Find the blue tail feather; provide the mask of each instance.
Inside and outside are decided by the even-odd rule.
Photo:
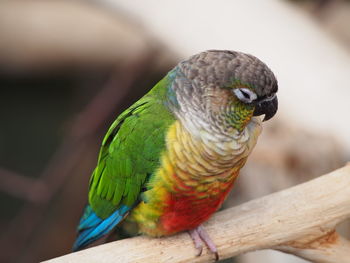
[[[73,246],[73,252],[81,249],[110,232],[124,217],[125,215],[130,209],[128,206],[123,205],[107,218],[105,219],[98,217],[92,209],[90,205],[87,205],[84,211],[84,213],[79,223],[78,228],[79,233],[77,238]]]

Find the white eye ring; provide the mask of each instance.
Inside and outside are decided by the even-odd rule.
[[[234,93],[239,100],[245,103],[250,103],[257,99],[257,95],[252,91],[246,88],[237,88],[233,90]]]

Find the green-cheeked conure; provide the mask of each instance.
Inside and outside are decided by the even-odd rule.
[[[155,237],[171,235],[183,231],[189,232],[200,255],[203,242],[218,257],[217,249],[201,224],[208,220],[214,212],[219,209],[233,186],[235,180],[255,145],[261,130],[261,123],[260,115],[264,115],[264,121],[272,118],[276,114],[278,104],[276,94],[278,87],[275,76],[267,66],[254,56],[239,52],[222,50],[210,50],[193,56],[181,62],[145,95],[126,110],[114,121],[103,140],[97,165],[90,179],[89,192],[89,200],[78,226],[78,235],[73,249],[78,250],[109,233],[123,220],[130,220],[136,224],[140,233]]]

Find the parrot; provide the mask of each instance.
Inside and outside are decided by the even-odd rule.
[[[254,56],[243,52],[224,50],[210,50],[194,55],[178,64],[145,95],[118,116],[109,129],[103,140],[96,167],[92,173],[89,184],[88,203],[85,208],[77,228],[77,237],[72,251],[80,250],[111,232],[125,220],[135,224],[138,233],[154,237],[170,236],[187,230],[200,257],[204,245],[215,255],[217,261],[219,257],[217,248],[203,226],[203,225],[221,206],[232,188],[240,170],[244,165],[253,149],[262,130],[262,122],[270,119],[276,114],[278,106],[277,94],[278,86],[276,78],[267,65]]]

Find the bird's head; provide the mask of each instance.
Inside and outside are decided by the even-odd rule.
[[[278,87],[276,78],[270,69],[262,62],[254,56],[239,52],[230,51],[210,50],[193,56],[179,64],[169,75],[173,80],[170,88],[172,99],[172,105],[178,115],[197,126],[209,125],[215,129],[223,133],[229,133],[234,129],[241,132],[249,122],[253,116],[265,115],[264,121],[268,120],[274,116],[277,110],[278,104],[276,94]]]

